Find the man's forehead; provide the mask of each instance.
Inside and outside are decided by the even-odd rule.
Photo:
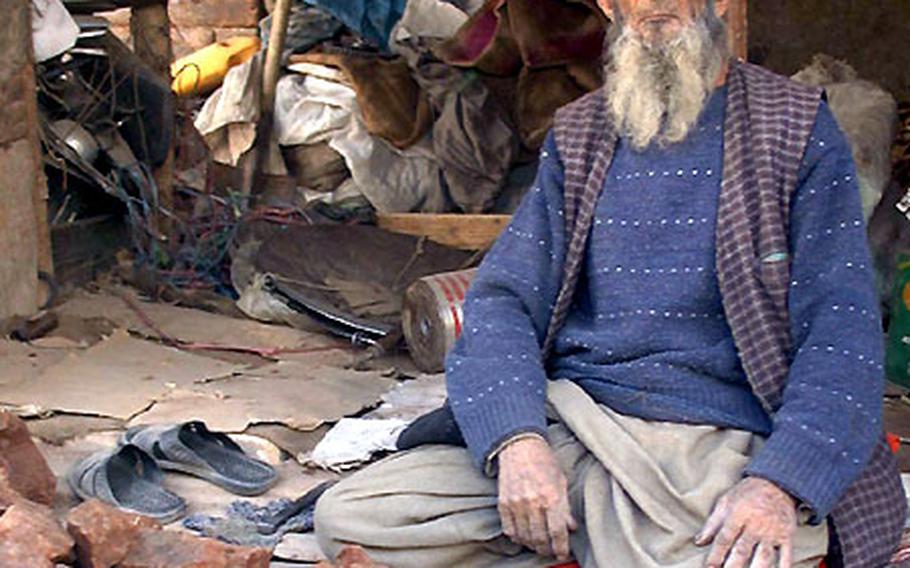
[[[709,3],[713,5],[714,0],[611,0],[614,6],[614,10],[618,9],[623,13],[627,13],[639,10],[677,10],[681,11],[694,10],[701,10]]]

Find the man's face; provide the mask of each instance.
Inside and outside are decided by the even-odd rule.
[[[638,34],[647,42],[653,45],[659,45],[673,40],[678,37],[682,30],[701,17],[707,8],[707,0],[597,0],[599,5],[610,19],[618,21]],[[716,0],[716,9],[719,16],[723,16],[726,9],[727,0]]]

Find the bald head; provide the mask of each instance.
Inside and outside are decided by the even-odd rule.
[[[653,43],[671,41],[679,36],[682,30],[703,18],[724,17],[728,8],[728,0],[597,0],[598,5],[614,24],[634,30],[643,40]]]

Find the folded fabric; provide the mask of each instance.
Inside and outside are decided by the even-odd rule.
[[[523,66],[534,68],[553,66],[575,61],[595,60],[600,56],[605,36],[605,19],[593,1],[535,0],[489,0],[459,31],[456,35],[441,46],[439,52],[442,59],[453,65],[473,67],[488,73],[500,75],[514,75]]]
[[[540,147],[552,125],[554,114],[556,110],[595,89],[601,84],[599,73],[600,65],[597,61],[537,69],[529,67],[522,68],[518,79],[515,118],[522,141],[526,147],[532,149]]]
[[[525,147],[534,152],[542,144],[545,134],[552,125],[552,117],[556,110],[601,85],[600,62],[606,31],[606,20],[593,1],[535,0],[490,0],[462,26],[453,37],[435,47],[434,51],[440,59],[454,66],[476,69],[492,76],[515,78],[516,83],[495,89],[496,94],[506,92],[508,96],[498,96],[499,103],[508,108]]]
[[[294,0],[290,9],[284,49],[281,60],[286,60],[293,53],[303,53],[319,43],[332,38],[339,34],[344,28],[342,22],[321,8],[309,6],[302,0]],[[267,47],[270,35],[271,21],[271,13],[259,23],[260,33],[263,49]]]
[[[405,150],[399,150],[368,132],[353,88],[342,83],[324,79],[309,73],[305,75],[291,73],[279,81],[276,94],[275,129],[279,143],[284,146],[326,142],[343,157],[354,181],[360,191],[379,212],[407,212],[411,211],[438,212],[449,209],[448,198],[442,185],[439,165],[432,152],[432,143],[425,138]],[[303,63],[311,68],[312,63]]]
[[[350,175],[343,157],[326,143],[322,143],[284,147],[282,151],[289,174],[295,178],[300,187],[317,192],[330,192],[338,188]]]
[[[354,468],[368,461],[378,452],[397,450],[397,441],[401,432],[407,427],[408,421],[396,419],[368,419],[344,418],[331,429],[313,451],[310,459],[317,466],[336,471]]]
[[[423,38],[411,37],[395,44],[394,49],[407,60],[415,79],[428,96],[436,116],[433,128],[433,148],[446,183],[449,197],[461,210],[471,213],[486,212],[491,208],[519,151],[518,135],[510,123],[509,108],[496,100],[478,73],[454,67],[437,59],[430,50],[430,42]]]
[[[61,54],[67,51],[75,45],[80,31],[78,25],[60,0],[32,0],[32,33],[35,62],[42,62]]]
[[[292,63],[313,63],[341,69],[355,91],[364,122],[369,133],[384,139],[397,148],[406,149],[424,137],[432,124],[432,113],[428,102],[417,83],[413,80],[407,65],[401,58],[391,60],[373,55],[359,55],[355,53],[311,53],[291,57]]]
[[[350,29],[364,39],[384,48],[388,46],[389,38],[393,28],[405,11],[406,0],[347,0],[343,2],[336,0],[306,0],[308,4],[320,7],[340,20]]]
[[[408,0],[404,14],[392,32],[390,48],[395,51],[394,44],[412,38],[422,38],[447,39],[453,37],[467,21],[469,16],[465,10],[447,1],[441,0]]]
[[[252,148],[256,135],[256,124],[259,118],[259,108],[262,60],[263,56],[259,54],[250,60],[229,70],[221,87],[209,96],[193,123],[211,150],[215,162],[237,167],[243,155]],[[287,172],[274,137],[269,143],[268,156],[263,170],[268,174],[283,175]]]

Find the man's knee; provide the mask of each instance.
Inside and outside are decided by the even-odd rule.
[[[340,540],[351,535],[342,536],[345,531],[345,519],[357,518],[352,516],[357,513],[351,509],[356,508],[351,500],[345,499],[343,491],[337,491],[344,481],[327,490],[318,500],[314,513],[314,529],[320,548],[330,558],[334,558],[346,542]]]

